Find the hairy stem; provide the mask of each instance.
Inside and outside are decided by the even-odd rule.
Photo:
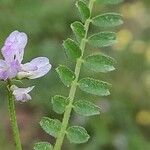
[[[7,82],[8,94],[8,108],[10,119],[11,126],[13,134],[14,142],[15,142],[16,150],[22,150],[21,142],[20,140],[19,131],[17,123],[15,108],[15,106],[14,99],[12,93],[10,89],[11,85],[11,81],[9,81]]]
[[[77,60],[75,69],[75,73],[76,77],[71,86],[69,94],[69,98],[70,102],[68,106],[67,106],[63,117],[61,129],[57,137],[55,145],[53,150],[61,150],[61,149],[64,139],[66,131],[66,130],[68,126],[69,121],[72,109],[72,106],[74,99],[77,87],[79,77],[82,64],[82,60],[86,44],[88,31],[89,31],[89,28],[91,16],[90,15],[90,19],[89,17],[85,22],[84,27],[86,32],[85,37],[81,40],[80,47],[82,51],[82,54],[80,58],[78,59]],[[96,1],[94,0],[90,0],[89,5],[90,12],[92,12],[94,2]]]

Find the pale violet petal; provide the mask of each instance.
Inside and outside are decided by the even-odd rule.
[[[30,72],[28,71],[33,71],[38,69],[38,67],[30,62],[22,65],[21,66],[21,70],[23,71]]]
[[[13,91],[14,96],[16,94],[18,94],[28,93],[31,92],[33,90],[34,86],[26,88],[18,88]]]
[[[19,95],[15,95],[16,101],[27,102],[25,101],[31,100],[31,96],[28,94],[17,94]]]
[[[11,33],[10,34],[5,41],[5,45],[10,45],[15,41],[16,35],[17,37],[19,33],[20,32],[16,30]]]
[[[7,63],[3,60],[0,59],[0,80],[4,80],[8,79],[9,75],[8,71],[9,67]]]
[[[5,80],[9,78],[10,79],[15,77],[20,69],[20,63],[19,65],[18,61],[14,61],[10,63],[7,62],[3,60],[0,60],[0,78],[1,80]]]
[[[18,61],[14,61],[10,63],[9,64],[8,75],[10,79],[16,77],[17,74],[21,68],[20,69],[20,65]]]
[[[15,32],[12,32],[6,40],[4,46],[2,48],[2,54],[4,58],[7,62],[12,62],[14,60],[18,60],[20,63],[23,59],[24,51],[24,49],[27,43],[27,35],[25,33],[17,31],[13,31]]]
[[[22,70],[25,71],[34,71],[41,67],[45,66],[45,65],[49,64],[49,59],[45,57],[38,57],[36,58],[31,61],[27,63],[22,65]]]
[[[49,59],[46,57],[39,57],[35,58],[29,63],[35,66],[39,66],[37,67],[39,68],[48,64],[49,64]]]
[[[7,67],[7,64],[4,60],[0,59],[0,70]]]
[[[49,59],[45,57],[38,57],[34,59],[31,62],[24,64],[21,66],[21,70],[18,74],[18,76],[21,80],[21,78],[26,78],[33,79],[38,78],[43,76],[49,72],[51,68],[51,64],[49,63]]]
[[[31,97],[28,93],[32,91],[34,87],[34,86],[26,88],[18,88],[17,86],[13,85],[12,85],[10,89],[13,91],[13,95],[14,95],[16,100],[18,101],[22,101],[23,102],[27,101],[31,99]]]
[[[39,67],[37,71],[32,71],[31,73],[32,75],[27,78],[32,79],[34,79],[39,78],[45,75],[50,71],[51,67],[51,66],[52,65],[48,64],[44,66],[40,68]]]

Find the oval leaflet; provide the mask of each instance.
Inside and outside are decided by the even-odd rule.
[[[77,143],[78,144],[87,142],[89,138],[89,136],[87,132],[83,127],[77,126],[71,126],[73,127],[69,127],[67,130],[67,137],[71,143]]]
[[[114,13],[106,13],[95,17],[92,19],[92,23],[97,26],[104,27],[113,27],[118,26],[122,24],[123,24],[122,16],[120,14]]]
[[[80,80],[79,83],[79,88],[83,91],[94,95],[101,96],[105,96],[110,95],[109,88],[109,84],[105,82],[101,81],[91,78],[84,78]]]
[[[45,132],[54,137],[57,137],[57,135],[61,128],[61,122],[59,120],[55,119],[51,119],[47,117],[43,117],[41,121],[40,120],[40,125]]]
[[[87,116],[91,116],[100,114],[100,108],[93,103],[88,101],[83,100],[85,101],[79,100],[81,101],[77,101],[74,103],[74,107],[73,108],[75,112],[81,114],[79,115]]]
[[[101,53],[97,54],[91,55],[87,57],[86,57],[84,61],[84,65],[86,68],[96,72],[100,72],[105,73],[115,70],[114,64],[116,63],[114,59]]]
[[[95,34],[90,37],[89,38],[88,40],[89,44],[95,47],[101,47],[99,48],[103,47],[110,46],[114,44],[115,42],[116,44],[116,33],[112,32],[102,32]]]
[[[51,144],[47,142],[37,142],[39,143],[35,143],[34,146],[34,150],[52,150],[53,148]]]

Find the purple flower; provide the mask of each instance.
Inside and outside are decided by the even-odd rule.
[[[13,85],[12,85],[10,89],[11,89],[16,100],[17,101],[25,102],[32,99],[31,98],[31,96],[27,93],[31,92],[34,87],[34,86],[26,88],[18,88],[17,86]]]
[[[34,59],[30,62],[25,64],[22,64],[22,62],[24,54],[24,50],[27,43],[27,36],[25,33],[17,31],[13,31],[6,40],[3,47],[1,49],[4,60],[1,60],[0,58],[0,79],[3,80],[11,79],[17,76],[18,76],[19,79],[26,78],[33,79],[41,77],[48,73],[51,68],[48,58],[44,57],[39,57]]]
[[[45,57],[38,57],[27,63],[23,64],[22,63],[23,58],[24,54],[24,50],[27,43],[27,36],[25,33],[17,31],[13,31],[6,40],[1,50],[4,60],[0,59],[0,80],[4,80],[11,79],[16,77],[20,79],[24,78],[33,79],[41,77],[48,73],[51,68],[51,64],[49,63],[49,59]],[[31,99],[31,97],[28,93],[34,88],[34,86],[26,88],[20,88],[16,87],[18,86],[12,85],[10,89],[11,89],[14,96],[17,101],[21,101],[23,102],[27,101]]]

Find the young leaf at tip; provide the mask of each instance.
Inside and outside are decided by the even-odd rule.
[[[63,46],[65,50],[67,56],[70,58],[75,60],[80,57],[82,52],[81,51],[81,50],[77,44],[71,39],[68,38],[68,39],[63,42]]]
[[[66,85],[68,88],[74,80],[75,79],[75,75],[74,72],[73,72],[67,67],[62,65],[58,65],[60,66],[56,68],[56,72],[58,73],[59,77],[65,86]]]
[[[100,27],[115,27],[123,24],[122,16],[120,14],[116,13],[104,13],[106,14],[99,15],[93,18],[92,20],[92,24]]]
[[[101,96],[106,96],[110,95],[109,88],[109,84],[105,82],[101,81],[91,78],[84,78],[80,80],[79,83],[79,88],[83,91],[94,95]]]
[[[81,115],[86,116],[91,116],[100,114],[100,107],[97,106],[93,103],[88,101],[84,101],[80,100],[81,101],[76,101],[73,106],[75,106],[73,108],[75,112]]]
[[[55,95],[52,99],[52,105],[53,109],[56,113],[60,114],[64,113],[66,107],[69,103],[69,99],[66,97],[58,95]]]
[[[37,142],[39,143],[35,143],[34,146],[34,150],[52,150],[53,148],[51,144],[47,142]]]
[[[78,0],[80,1],[77,1],[76,5],[79,11],[82,21],[85,22],[85,20],[87,20],[90,16],[90,11],[86,4],[87,3],[82,2],[84,1]]]
[[[77,21],[71,24],[71,28],[73,32],[74,33],[76,38],[78,42],[82,42],[81,41],[84,37],[86,32],[82,23]]]
[[[112,32],[101,32],[96,34],[95,34],[90,37],[89,38],[88,40],[89,44],[95,47],[101,47],[99,48],[103,47],[112,46],[115,42],[116,44],[116,33]]]
[[[108,72],[115,70],[114,64],[117,62],[112,58],[101,53],[98,54],[94,54],[86,57],[84,61],[84,65],[86,68],[95,72],[107,73]]]
[[[54,137],[57,137],[57,135],[61,128],[61,122],[59,120],[55,119],[51,119],[47,117],[43,117],[41,121],[40,120],[40,125],[45,132]]]
[[[69,139],[70,143],[74,143],[78,144],[87,142],[90,136],[89,136],[87,132],[83,127],[77,126],[71,126],[73,127],[69,127],[67,130],[67,138]]]

